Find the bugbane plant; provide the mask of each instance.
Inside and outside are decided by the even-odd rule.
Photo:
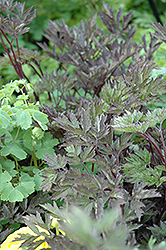
[[[24,63],[30,64],[40,79],[34,86],[34,93],[36,97],[42,96],[43,104],[29,102],[30,95],[26,97],[25,93],[16,99],[16,103],[3,108],[2,114],[7,118],[10,129],[13,118],[15,129],[19,126],[23,133],[20,136],[20,144],[23,137],[24,151],[30,154],[30,149],[34,164],[39,169],[30,174],[33,180],[36,171],[41,181],[37,192],[43,192],[44,200],[40,197],[39,202],[34,206],[38,213],[31,212],[31,202],[35,200],[31,191],[24,196],[29,198],[17,207],[25,217],[25,223],[36,234],[26,235],[21,235],[20,239],[23,243],[22,247],[29,249],[35,249],[46,241],[51,249],[139,249],[139,244],[142,248],[159,249],[164,249],[165,243],[163,238],[165,227],[165,183],[166,154],[165,139],[165,108],[149,110],[149,105],[161,101],[160,96],[165,93],[165,81],[161,75],[153,77],[152,71],[158,68],[152,60],[153,54],[161,43],[152,35],[148,46],[144,35],[142,39],[142,45],[138,45],[134,40],[135,28],[131,23],[132,12],[122,17],[122,9],[115,14],[108,4],[104,4],[105,12],[100,11],[99,16],[105,29],[96,27],[96,15],[89,20],[81,21],[79,26],[71,28],[67,26],[65,22],[49,21],[49,26],[44,35],[49,40],[50,44],[39,44],[46,56],[56,60],[59,64],[58,70],[54,69],[51,73],[41,71],[40,62],[41,58],[34,53],[24,49],[13,52],[12,42],[9,43],[11,50],[1,59],[7,62],[12,60],[14,68],[18,64],[20,70]],[[22,20],[21,27],[25,25],[23,11],[24,5],[17,4],[12,1],[1,1],[2,11],[8,9],[7,18],[11,21],[9,11],[17,19]],[[5,179],[15,192],[19,191],[19,180],[16,185],[13,169],[8,169],[2,166],[1,179]],[[50,229],[49,212],[54,217],[59,219],[60,226],[65,233],[60,235]],[[8,156],[6,135],[4,131],[2,142],[2,149],[1,156]],[[7,199],[1,189],[1,200],[13,202],[22,200],[18,199],[13,200]],[[8,93],[3,97],[5,87],[2,92],[2,102],[9,102]],[[22,107],[17,108],[18,98],[24,99]],[[38,229],[38,225],[50,233],[41,233]],[[3,219],[8,219],[9,213],[3,213]],[[4,212],[8,209],[9,205],[3,204]],[[40,116],[34,115],[38,107]],[[6,171],[14,178],[8,178]],[[23,224],[23,220],[18,216],[19,222]],[[39,71],[30,63],[35,63]],[[20,172],[21,178],[26,174]],[[26,117],[25,122],[20,117]],[[20,78],[26,77],[24,73]],[[12,158],[14,151],[10,152]],[[31,12],[31,7],[26,13]],[[45,160],[45,165],[40,160]],[[155,245],[156,239],[159,244]]]

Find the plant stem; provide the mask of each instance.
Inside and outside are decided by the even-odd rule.
[[[33,65],[29,63],[28,65],[34,70],[37,75],[41,78],[41,76],[37,71]]]
[[[14,158],[17,172],[18,172],[18,177],[19,175],[19,165],[17,159],[14,155],[11,156]]]
[[[150,135],[151,134],[146,133],[148,132],[143,133],[137,132],[137,134],[142,136],[142,137],[146,139],[154,146],[161,157],[162,160],[165,166],[165,160],[159,147],[155,141]]]
[[[33,151],[31,151],[34,163],[36,169],[38,169],[37,159],[36,156],[34,142],[34,138],[33,140]]]
[[[95,149],[98,155],[102,158],[103,158],[101,154],[100,153],[96,147]]]
[[[15,53],[13,49],[13,47],[11,43],[4,32],[2,31],[4,30],[0,29],[1,32],[10,46],[14,59],[15,65],[14,69],[16,66],[17,70],[18,71],[16,71],[20,79],[24,78],[23,77],[23,76],[20,71],[20,70],[16,57]],[[6,49],[8,48],[5,49],[9,56],[9,51]],[[4,47],[4,44],[3,45]]]
[[[94,172],[94,163],[92,163],[92,172]]]
[[[51,93],[49,92],[47,92],[49,97],[49,101],[52,102]],[[53,95],[53,94],[52,93],[52,95]],[[55,100],[54,99],[54,101],[55,101]]]
[[[163,208],[159,217],[156,224],[158,224],[160,221],[162,217],[162,216],[166,210],[166,202],[165,200]]]
[[[19,77],[20,78],[21,78],[18,71],[16,66],[13,61],[13,59],[12,59],[8,50],[5,44],[1,35],[0,34],[0,39],[6,52],[7,53],[10,60],[12,64],[12,65],[14,68],[16,72]],[[2,32],[1,28],[0,31]]]
[[[164,139],[162,131],[162,125],[163,121],[161,121],[160,124],[160,130],[159,130],[162,142],[164,152],[165,160],[165,169],[166,167],[166,149],[164,141]]]
[[[93,178],[93,177],[83,162],[80,162],[83,167],[84,167],[87,172],[89,176]]]
[[[33,60],[34,63],[38,68],[42,76],[44,75],[42,70],[40,66],[36,60]]]
[[[20,55],[20,51],[18,42],[18,38],[16,38],[16,42],[18,54],[19,63],[18,67],[19,66],[20,73],[21,71],[22,78],[24,78],[24,74],[22,68]]]
[[[21,126],[19,126],[15,137],[13,141],[11,142],[15,142],[16,138],[17,139],[19,133],[20,127]]]
[[[99,96],[100,91],[101,93],[101,88],[104,86],[107,74],[109,73],[107,72],[106,72],[103,77],[103,83],[98,86],[94,92],[93,97],[96,95]]]
[[[82,61],[83,63],[84,61],[84,60],[81,54],[79,52],[78,54],[80,57]]]

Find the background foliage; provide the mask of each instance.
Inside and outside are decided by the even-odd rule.
[[[29,32],[22,37],[20,35],[20,45],[21,45],[30,49],[38,49],[36,42],[43,41],[49,42],[43,36],[43,28],[48,28],[48,19],[62,21],[63,18],[65,21],[69,26],[78,25],[81,19],[86,20],[84,19],[89,18],[97,12],[95,11],[104,10],[101,0],[96,1],[92,0],[93,1],[82,0],[84,1],[70,0],[71,1],[64,0],[58,1],[54,0],[44,1],[45,0],[39,1],[25,1],[26,9],[33,5],[37,11],[37,15],[34,21],[30,25],[31,28]],[[122,1],[118,0],[114,1],[107,0],[106,2],[117,11],[119,7],[122,7],[124,15],[130,11],[134,11],[133,16],[132,23],[135,24],[138,30],[134,37],[134,39],[140,43],[141,41],[142,34],[146,34],[148,43],[150,41],[149,32],[154,32],[150,25],[152,21],[158,21],[155,16],[150,4],[151,0],[126,0]],[[1,79],[1,85],[17,77],[12,67],[4,68],[2,67],[0,70],[0,75],[4,75]],[[164,0],[154,0],[155,5],[161,22],[164,24],[165,22],[166,13],[164,11],[166,8],[166,4]],[[166,62],[165,53],[166,49],[164,43],[157,52],[154,59],[160,67],[165,67],[165,60]],[[59,64],[49,58],[48,60],[43,62],[43,68],[47,68],[48,71],[51,72],[53,68],[58,68]],[[31,80],[31,82],[35,83],[36,79],[32,69],[26,65],[26,71]],[[2,54],[4,50],[0,42],[0,53]],[[100,19],[98,17],[97,21],[99,26],[102,26]],[[20,0],[20,2],[24,3],[24,0]]]

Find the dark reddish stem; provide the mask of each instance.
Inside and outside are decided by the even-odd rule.
[[[29,63],[28,65],[34,70],[37,75],[41,78],[41,76],[37,71],[33,65]]]
[[[40,66],[36,60],[33,60],[34,63],[38,68],[42,76],[44,75],[42,70]]]
[[[163,208],[159,217],[157,221],[157,225],[159,223],[163,215],[166,210],[166,202],[165,200]]]
[[[50,92],[48,92],[49,100],[51,103],[52,101],[52,100]]]
[[[93,178],[93,177],[83,162],[81,162],[81,165],[84,167],[87,172],[89,176]]]
[[[92,172],[94,172],[94,163],[92,163]]]
[[[58,108],[62,99],[63,94],[63,92],[59,98],[59,100],[57,104],[57,106]]]
[[[104,86],[106,77],[107,76],[107,72],[106,72],[103,77],[103,83],[97,87],[95,91],[94,90],[93,98],[96,94],[98,96],[100,92],[102,87]]]
[[[13,223],[14,222],[11,223],[5,228],[1,231],[1,233],[8,229]]]
[[[20,70],[16,57],[15,53],[13,49],[13,47],[11,43],[4,32],[2,31],[4,30],[0,29],[1,32],[10,46],[14,59],[15,65],[14,69],[15,68],[16,69],[17,67],[17,71],[16,71],[20,79],[24,78],[23,77],[23,76],[20,71]],[[9,55],[10,55],[8,50],[9,49],[5,48],[7,46],[4,47],[5,49],[8,54]],[[10,59],[11,61],[11,57],[9,57]],[[3,42],[3,47],[4,45],[4,44]],[[3,40],[2,38],[1,41]]]
[[[161,121],[160,124],[160,130],[159,130],[162,142],[164,152],[165,162],[165,169],[166,167],[166,149],[163,135],[162,130],[162,125],[163,121]]]
[[[151,134],[146,133],[148,132],[142,133],[138,132],[136,133],[142,136],[142,137],[146,139],[155,147],[161,158],[165,166],[165,160],[159,147],[155,141],[150,135]]]
[[[82,61],[84,62],[84,60],[81,54],[79,53],[78,53]]]
[[[101,154],[100,153],[96,147],[95,149],[98,155],[102,158],[103,158]]]
[[[17,59],[15,53],[13,49],[12,43],[9,40],[6,35],[3,31],[4,30],[0,29],[1,32],[10,46],[14,59],[14,62],[5,44],[1,35],[0,34],[0,38],[5,49],[6,53],[7,53],[11,63],[15,70],[17,74],[20,79],[23,79],[25,76],[22,70],[21,62],[20,58],[20,54],[18,42],[18,38],[16,38],[16,41],[18,53],[19,64],[17,61]],[[26,90],[24,84],[23,87],[23,91],[26,95]]]
[[[16,65],[14,64],[13,59],[12,59],[8,50],[5,44],[1,35],[0,34],[0,38],[4,48],[6,52],[7,53],[10,60],[12,64],[12,65],[14,68],[16,72],[19,77],[20,79],[21,77],[18,70],[17,69]],[[1,28],[0,31],[2,32]]]
[[[18,42],[18,38],[16,38],[17,49],[18,53],[19,65],[18,66],[22,76],[22,78],[24,78],[24,74],[22,68],[20,55],[20,51]]]
[[[154,159],[154,151],[152,147],[152,145],[149,140],[150,151],[152,155],[153,161]]]

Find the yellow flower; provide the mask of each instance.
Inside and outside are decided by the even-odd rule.
[[[25,240],[12,242],[15,238],[20,237],[18,234],[26,234],[28,233],[35,236],[36,234],[28,227],[23,227],[8,236],[6,240],[0,245],[0,250],[22,250],[21,245],[24,241]],[[39,250],[45,248],[50,248],[50,246],[46,243],[48,242],[43,242],[41,245],[36,248],[36,250]],[[44,232],[48,234],[50,233],[46,230],[38,226],[37,227],[39,231],[40,232]],[[43,240],[44,238],[44,236],[40,236],[34,241]]]

